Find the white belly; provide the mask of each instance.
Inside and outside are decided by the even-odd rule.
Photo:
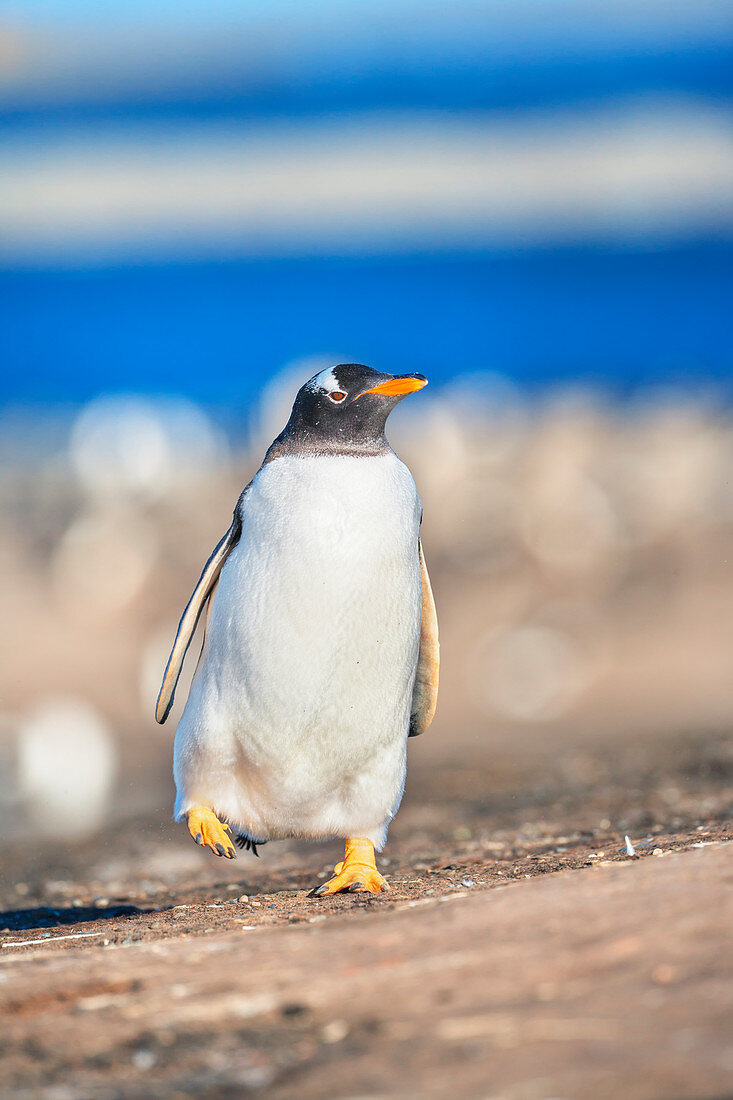
[[[244,498],[242,538],[224,565],[209,617],[206,644],[176,736],[174,771],[178,790],[177,817],[194,804],[205,804],[258,840],[290,836],[364,836],[381,846],[403,791],[410,707],[419,645],[421,590],[418,550],[420,503],[410,472],[392,453],[376,457],[282,457],[263,467]]]

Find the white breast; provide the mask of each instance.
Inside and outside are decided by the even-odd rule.
[[[224,566],[210,615],[206,646],[176,738],[177,815],[199,800],[213,806],[255,837],[361,835],[381,844],[387,824],[400,799],[404,777],[406,738],[419,641],[421,594],[418,554],[420,503],[410,472],[392,453],[376,457],[281,457],[263,467],[244,498],[242,538]]]

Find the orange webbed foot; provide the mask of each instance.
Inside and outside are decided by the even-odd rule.
[[[236,858],[236,853],[231,841],[229,824],[220,822],[212,810],[206,807],[194,807],[187,812],[186,817],[188,829],[191,836],[197,844],[208,847],[216,855],[232,859]]]
[[[311,891],[309,896],[316,897],[342,892],[361,892],[378,893],[390,890],[386,880],[378,871],[376,867],[373,844],[368,840],[360,838],[346,840],[345,859],[334,867],[334,876]]]

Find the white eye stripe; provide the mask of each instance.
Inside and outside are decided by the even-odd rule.
[[[320,389],[328,392],[332,390],[340,390],[339,382],[334,372],[334,368],[329,368],[322,371],[312,379],[312,385],[314,389]]]

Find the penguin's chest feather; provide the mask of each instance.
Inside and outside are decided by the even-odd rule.
[[[188,767],[177,766],[178,787],[209,782],[220,791],[199,791],[191,797],[211,796],[234,819],[250,826],[261,835],[323,835],[340,830],[349,805],[364,807],[363,828],[372,830],[397,807],[404,779],[405,744],[419,646],[421,591],[418,545],[420,504],[410,471],[391,453],[374,457],[331,456],[278,458],[261,469],[243,501],[242,536],[223,568],[209,618],[205,648],[179,729],[178,756]],[[233,814],[231,800],[238,800],[243,812]]]

